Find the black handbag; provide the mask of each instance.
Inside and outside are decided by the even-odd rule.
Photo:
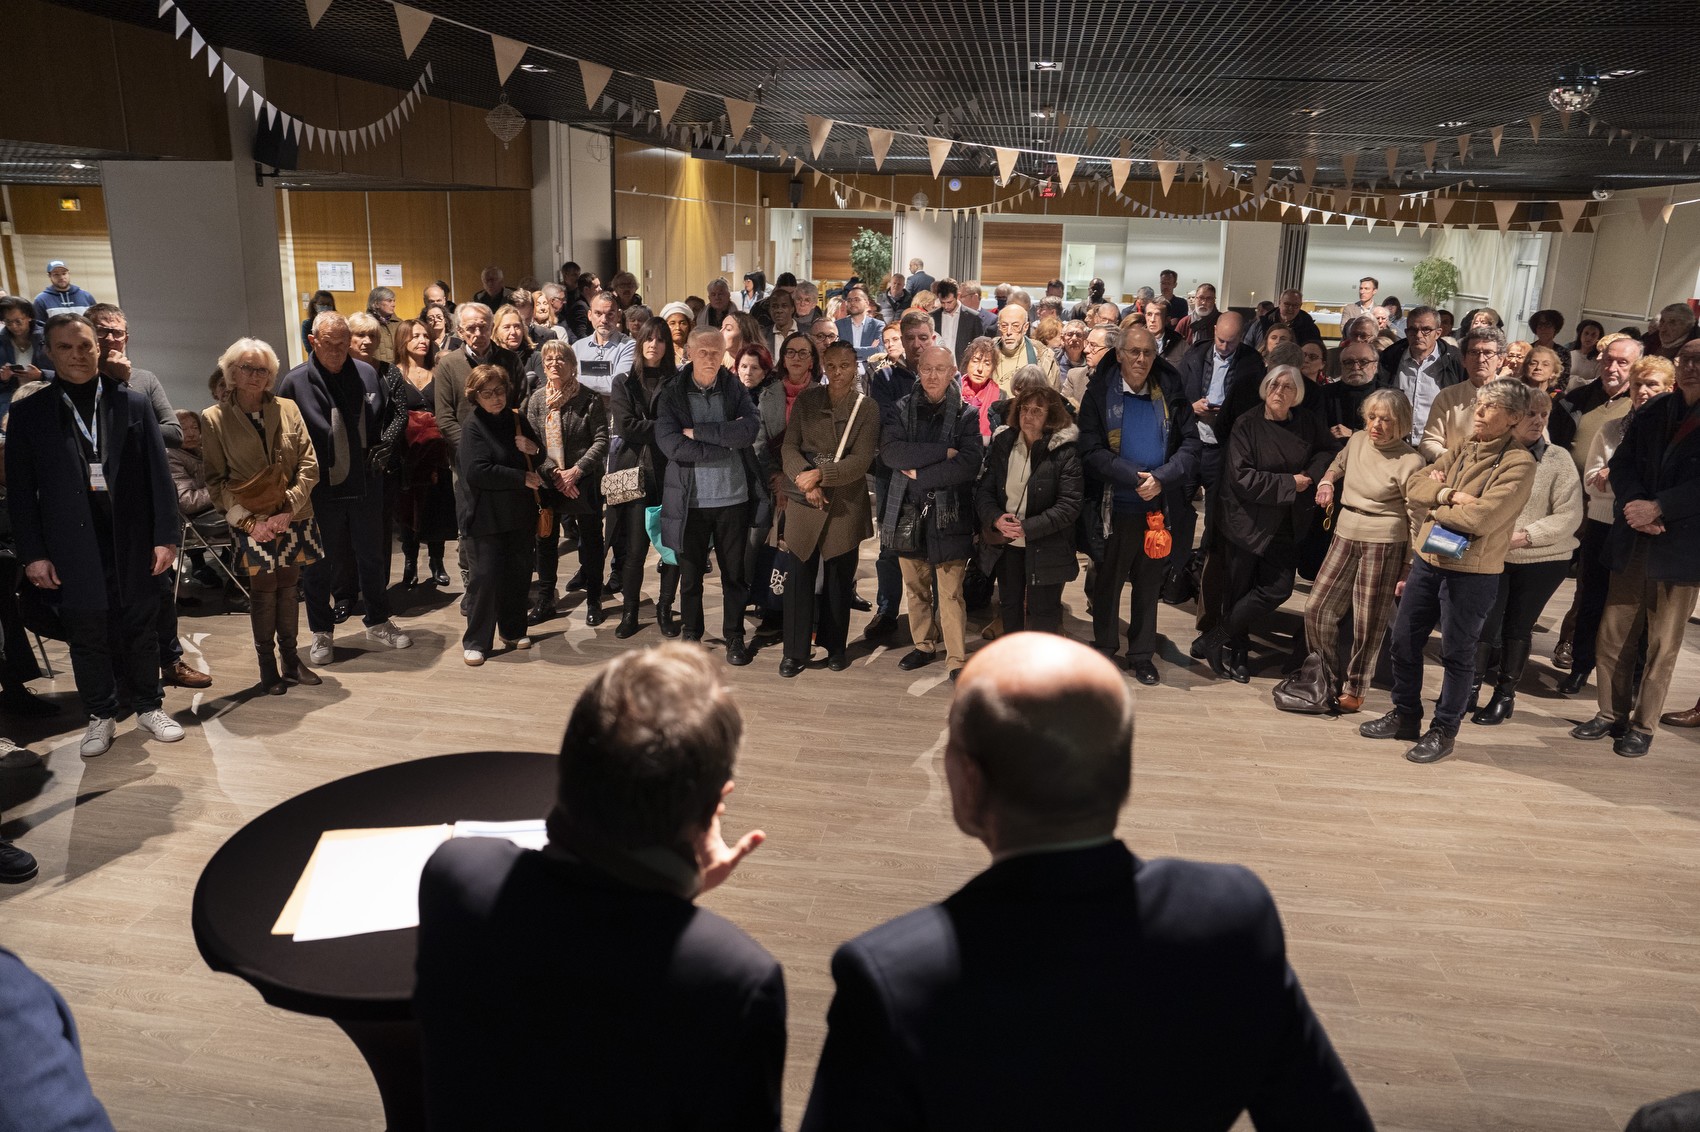
[[[925,555],[927,550],[926,528],[928,520],[928,505],[905,498],[900,507],[892,539],[891,549],[895,554],[905,557],[920,557]]]
[[[1318,715],[1327,714],[1332,710],[1332,678],[1320,653],[1312,650],[1307,656],[1298,671],[1275,684],[1272,694],[1275,707],[1279,710],[1300,714]]]

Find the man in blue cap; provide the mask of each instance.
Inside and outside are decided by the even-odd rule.
[[[34,303],[38,327],[44,328],[49,318],[60,313],[82,314],[97,301],[90,292],[71,283],[67,264],[61,260],[53,260],[46,264],[50,285],[36,296]]]

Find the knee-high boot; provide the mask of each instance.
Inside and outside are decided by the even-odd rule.
[[[1468,707],[1472,712],[1480,710],[1480,691],[1490,672],[1494,671],[1499,665],[1501,649],[1484,643],[1478,643],[1476,647],[1473,682]]]
[[[287,687],[279,673],[273,642],[276,630],[277,592],[261,581],[267,576],[256,575],[250,597],[250,621],[258,660],[259,672],[258,689],[266,694],[283,695]]]
[[[1504,642],[1498,678],[1490,702],[1471,716],[1471,722],[1482,725],[1497,725],[1512,717],[1514,705],[1516,688],[1527,662],[1532,643],[1529,639]]]
[[[276,591],[276,630],[283,678],[289,683],[310,686],[319,686],[324,681],[302,662],[297,651],[297,639],[299,627],[299,602],[298,585],[289,585]]]

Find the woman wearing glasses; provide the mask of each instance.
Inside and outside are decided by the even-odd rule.
[[[220,401],[203,413],[203,456],[207,487],[214,503],[224,514],[235,541],[236,567],[250,575],[250,621],[260,669],[259,688],[271,695],[283,695],[289,684],[318,685],[323,681],[302,663],[297,651],[300,571],[321,553],[313,521],[311,493],[319,478],[318,458],[296,403],[272,394],[279,359],[267,342],[245,337],[232,344],[219,359],[222,379]]]
[[[467,379],[466,396],[474,410],[465,417],[459,449],[460,492],[459,525],[463,537],[472,540],[475,552],[473,568],[468,580],[466,627],[463,637],[463,659],[468,666],[482,666],[498,631],[508,648],[529,649],[526,600],[531,575],[542,477],[533,467],[541,449],[536,436],[519,414],[509,408],[509,378],[502,366],[477,366]]]

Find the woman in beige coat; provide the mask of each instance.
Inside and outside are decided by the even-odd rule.
[[[322,553],[312,515],[311,493],[320,476],[316,455],[297,405],[270,392],[280,366],[275,352],[263,341],[247,337],[232,344],[218,362],[223,376],[221,401],[203,413],[205,478],[215,506],[224,513],[236,545],[236,567],[251,576],[250,619],[260,667],[259,687],[270,695],[283,695],[289,683],[317,685],[323,682],[302,663],[297,652],[299,571]]]
[[[828,385],[805,388],[793,405],[781,450],[784,490],[781,515],[783,543],[798,563],[784,591],[784,654],[779,670],[782,677],[798,676],[811,656],[814,639],[827,650],[829,669],[840,672],[849,665],[846,653],[850,605],[861,543],[873,535],[870,501],[864,480],[878,448],[880,427],[878,407],[857,388],[857,357],[848,341],[828,345],[823,360]],[[815,579],[824,573],[817,634]]]

